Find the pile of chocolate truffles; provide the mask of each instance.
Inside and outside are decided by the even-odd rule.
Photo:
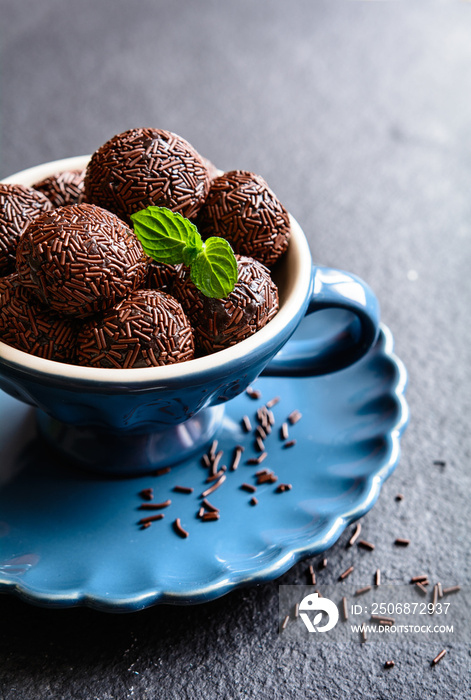
[[[166,130],[140,127],[115,136],[94,153],[85,171],[59,172],[29,187],[0,183],[0,340],[18,349],[49,360],[93,367],[116,368],[142,368],[182,362],[230,347],[255,333],[273,318],[279,309],[278,292],[269,272],[287,249],[290,235],[289,215],[262,177],[243,170],[220,173],[184,139]],[[224,299],[206,297],[193,285],[187,267],[163,265],[147,256],[131,227],[130,215],[151,205],[168,208],[193,221],[204,239],[215,235],[227,239],[237,256],[238,280],[232,292]]]

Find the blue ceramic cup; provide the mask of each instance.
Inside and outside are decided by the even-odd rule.
[[[363,356],[374,343],[378,333],[379,309],[377,300],[369,287],[356,276],[342,271],[313,265],[307,240],[296,221],[291,219],[292,233],[288,251],[273,273],[280,292],[280,310],[273,320],[251,337],[226,350],[187,362],[163,367],[135,369],[106,369],[82,367],[50,361],[27,354],[0,342],[0,388],[37,409],[39,430],[47,441],[68,460],[95,471],[122,474],[142,474],[179,461],[198,451],[202,453],[215,434],[223,419],[224,403],[241,393],[261,374],[303,376],[329,373],[345,368]],[[88,156],[49,163],[14,175],[4,181],[28,185],[59,171],[85,167]],[[289,340],[307,315],[322,316],[323,321],[304,333],[299,329],[295,339]]]

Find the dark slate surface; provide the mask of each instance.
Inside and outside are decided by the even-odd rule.
[[[364,2],[295,0],[167,2],[160,0],[123,1],[1,0],[1,177],[44,161],[91,152],[114,134],[132,126],[159,126],[181,134],[222,169],[246,168],[262,174],[307,232],[316,261],[354,271],[369,282],[380,299],[384,321],[393,329],[398,354],[408,366],[411,422],[403,440],[401,462],[373,510],[363,519],[363,536],[378,545],[373,553],[345,550],[346,533],[328,554],[328,568],[319,574],[319,587],[332,582],[354,560],[353,583],[362,584],[379,567],[392,580],[407,582],[411,573],[424,571],[445,583],[469,583],[470,408],[471,114],[471,6],[465,2]],[[160,698],[469,698],[469,643],[448,643],[446,658],[434,669],[429,662],[440,649],[430,641],[401,640],[386,649],[377,644],[313,645],[307,635],[301,640],[277,634],[279,581],[240,591],[207,605],[184,608],[159,607],[119,617],[86,609],[42,610],[9,596],[0,596],[0,697],[4,700]],[[282,583],[305,582],[305,562],[282,577]],[[395,536],[406,533],[412,545],[400,551],[392,545]],[[385,672],[382,662],[394,657],[396,668]],[[393,498],[399,490],[406,494],[402,504]],[[445,469],[432,464],[435,459],[447,460]]]

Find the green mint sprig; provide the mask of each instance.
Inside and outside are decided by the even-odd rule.
[[[210,237],[204,243],[195,225],[181,215],[165,207],[150,206],[131,215],[134,231],[146,254],[158,262],[172,265],[183,264],[190,268],[190,277],[197,288],[206,296],[216,298],[226,298],[234,288],[238,278],[237,262],[231,246],[225,239],[218,237]]]

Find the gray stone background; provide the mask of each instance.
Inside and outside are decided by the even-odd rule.
[[[354,561],[353,583],[363,583],[377,567],[390,579],[407,583],[411,573],[424,572],[448,585],[469,583],[470,412],[471,84],[471,3],[457,0],[422,2],[339,0],[198,0],[135,0],[0,0],[1,140],[0,173],[2,177],[41,162],[92,152],[114,134],[134,126],[158,126],[181,134],[222,169],[242,168],[260,172],[307,232],[315,261],[353,271],[368,281],[380,299],[383,319],[394,332],[397,353],[408,368],[411,423],[403,439],[401,461],[372,511],[363,519],[363,537],[376,543],[375,553],[346,550],[347,531],[327,555],[328,567],[318,575],[319,586],[334,583],[339,573]],[[305,583],[308,562],[299,564],[278,581],[235,592],[207,605],[183,608],[159,607],[121,617],[86,609],[52,610],[36,608],[11,596],[0,596],[0,698],[4,700],[160,698],[469,698],[469,643],[447,643],[447,657],[433,669],[429,662],[440,650],[432,642],[403,639],[387,649],[378,644],[318,644],[278,632],[278,583]],[[410,535],[411,545],[400,551],[391,544],[399,532]],[[386,672],[382,666],[387,657],[396,660],[395,668]],[[401,504],[394,500],[399,490],[406,496]],[[433,464],[438,458],[447,462],[443,468]]]

